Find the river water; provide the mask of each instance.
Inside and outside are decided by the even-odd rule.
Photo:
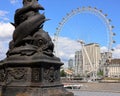
[[[73,90],[75,91],[71,90],[70,91],[74,93],[74,96],[120,96],[120,93],[106,92],[96,92],[90,91],[92,92],[88,91],[77,91]]]

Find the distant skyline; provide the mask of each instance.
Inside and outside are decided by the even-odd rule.
[[[67,60],[74,57],[74,53],[75,51],[80,49],[80,44],[78,44],[77,40],[80,39],[84,40],[87,43],[98,43],[101,45],[101,49],[103,50],[107,50],[108,38],[109,34],[108,34],[106,25],[102,19],[102,18],[88,12],[84,13],[78,14],[70,18],[65,24],[61,30],[59,35],[58,48],[58,56],[61,58],[63,62],[67,64]],[[52,38],[53,38],[59,23],[61,22],[62,18],[66,16],[66,14],[71,12],[71,10],[73,10],[77,8],[87,7],[90,6],[94,8],[95,6],[98,10],[102,10],[103,14],[108,14],[107,18],[112,20],[111,25],[115,26],[114,30],[112,31],[116,33],[116,36],[113,38],[116,42],[113,46],[115,50],[113,53],[114,58],[120,58],[120,38],[119,40],[120,34],[120,24],[119,20],[120,16],[119,10],[120,8],[119,3],[120,5],[120,0],[58,0],[60,1],[54,0],[49,0],[51,1],[45,0],[39,0],[39,2],[45,9],[44,11],[40,11],[40,13],[45,13],[46,18],[50,19],[52,19],[44,23],[44,30],[48,32]],[[12,34],[14,30],[14,27],[8,22],[14,22],[14,16],[15,10],[21,7],[22,7],[22,0],[1,0],[0,7],[0,60],[4,59],[6,55],[5,55],[8,49],[9,42],[12,38]]]

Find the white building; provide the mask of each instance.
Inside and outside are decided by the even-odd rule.
[[[112,59],[110,63],[109,61],[108,67],[107,65],[108,77],[114,78],[115,77],[120,78],[120,59]]]
[[[89,44],[84,45],[83,56],[83,61],[84,65],[83,63],[83,69],[84,73],[89,73],[90,71],[90,73],[94,71],[96,74],[99,68],[99,64],[101,59],[100,48],[100,46],[96,43],[91,43]]]

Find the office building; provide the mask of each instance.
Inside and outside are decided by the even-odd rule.
[[[83,73],[83,60],[82,51],[76,51],[75,54],[75,75],[82,75]]]
[[[73,59],[69,59],[68,62],[68,69],[73,69]]]
[[[100,46],[96,43],[92,43],[84,45],[83,52],[83,73],[88,74],[86,73],[90,73],[94,71],[96,74],[97,76],[97,72],[99,68],[99,64],[101,59],[100,50]]]

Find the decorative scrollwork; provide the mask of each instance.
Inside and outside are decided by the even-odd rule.
[[[3,69],[1,70],[0,71],[0,82],[3,82],[5,79],[5,73]]]
[[[40,82],[41,80],[41,69],[39,68],[32,68],[32,81],[35,82]]]
[[[56,82],[54,81],[58,80],[58,71],[54,69],[56,68],[52,67],[49,67],[51,68],[44,69],[44,79],[49,82]]]
[[[14,80],[21,80],[25,79],[26,70],[23,68],[15,68],[11,69],[8,69],[8,76],[9,78],[7,79],[11,79],[12,78]]]

